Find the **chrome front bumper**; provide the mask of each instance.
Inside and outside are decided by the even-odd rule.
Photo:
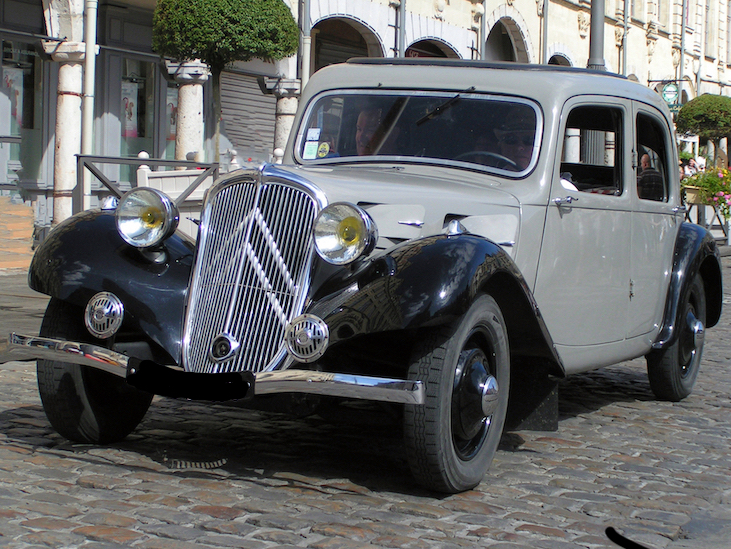
[[[284,393],[302,393],[409,404],[424,404],[424,387],[422,382],[351,374],[321,372],[306,370],[289,369],[281,371],[261,372],[253,374],[252,394],[257,395]],[[123,378],[134,373],[133,361],[128,356],[96,345],[11,333],[7,341],[0,341],[0,363],[15,361],[42,359],[60,362],[73,363],[93,367]],[[178,376],[183,373],[178,369],[168,368]],[[214,377],[219,374],[206,374]]]

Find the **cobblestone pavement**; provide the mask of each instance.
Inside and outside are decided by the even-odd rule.
[[[368,546],[396,548],[617,548],[604,534],[608,526],[648,548],[717,549],[731,545],[731,429],[729,317],[728,307],[719,327],[708,332],[702,372],[693,395],[677,404],[654,401],[642,361],[632,361],[561,382],[559,431],[506,433],[490,472],[477,490],[446,497],[425,493],[412,484],[400,438],[400,423],[391,410],[374,407],[345,409],[303,419],[197,403],[156,399],[141,426],[123,443],[105,447],[71,444],[51,430],[38,400],[34,364],[14,362],[0,368],[0,547],[53,547],[181,549],[202,547],[347,549]],[[0,329],[13,326],[37,330],[46,300],[26,289],[23,275],[0,276]],[[724,258],[725,288],[731,288],[731,259]]]

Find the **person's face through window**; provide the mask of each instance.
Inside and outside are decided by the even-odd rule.
[[[356,147],[358,155],[372,155],[374,152],[373,147],[377,144],[372,142],[374,135],[380,124],[381,120],[381,109],[366,109],[359,114],[356,125]]]
[[[521,171],[525,169],[529,166],[532,156],[535,133],[533,130],[517,130],[515,131],[508,131],[502,132],[499,139],[500,151],[502,155],[513,161],[516,165],[517,171]]]

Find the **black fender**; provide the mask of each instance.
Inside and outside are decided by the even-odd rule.
[[[722,276],[720,254],[714,238],[706,229],[699,225],[685,222],[681,226],[676,240],[671,279],[667,295],[662,327],[653,345],[653,349],[662,349],[672,345],[676,341],[679,331],[676,326],[684,319],[679,318],[681,305],[684,301],[694,278],[699,272],[703,280],[706,297],[706,327],[711,327],[717,324],[720,318],[722,306]]]
[[[498,245],[484,238],[467,234],[454,235],[439,235],[403,243],[386,252],[364,261],[359,267],[331,278],[316,294],[315,304],[307,311],[322,318],[330,328],[330,346],[361,335],[422,329],[447,323],[464,314],[479,292],[491,293],[500,306],[506,319],[511,340],[511,354],[544,358],[553,365],[552,373],[563,375],[562,366],[534,299],[521,273],[509,255]]]
[[[29,286],[37,291],[83,308],[96,293],[106,291],[113,293],[124,303],[125,312],[122,331],[143,334],[162,349],[176,364],[180,363],[183,322],[187,291],[195,247],[193,243],[177,233],[164,242],[156,254],[157,262],[149,254],[125,243],[117,231],[113,211],[88,210],[75,215],[56,226],[38,248],[32,260],[29,271]]]

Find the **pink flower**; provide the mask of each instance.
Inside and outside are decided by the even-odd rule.
[[[720,179],[722,179],[723,178],[723,174],[720,170],[718,173],[719,180]]]

